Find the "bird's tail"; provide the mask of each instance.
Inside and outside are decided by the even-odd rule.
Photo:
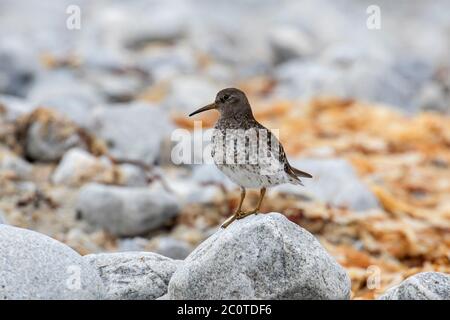
[[[295,168],[291,166],[290,167],[291,170],[296,176],[301,177],[308,178],[312,178],[314,177],[310,174]]]

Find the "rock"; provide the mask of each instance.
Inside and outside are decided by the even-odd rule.
[[[430,62],[422,57],[408,56],[407,59],[404,55],[393,56],[377,48],[364,48],[350,44],[328,48],[322,55],[314,59],[293,59],[279,65],[275,71],[275,77],[278,83],[276,93],[284,97],[308,99],[318,95],[332,95],[347,98],[358,98],[366,101],[379,102],[409,110],[416,110],[415,102],[417,94],[422,86],[432,77],[432,66]]]
[[[0,299],[102,299],[104,291],[102,282],[95,269],[90,266],[80,255],[67,246],[51,238],[33,231],[0,224]]]
[[[91,130],[105,140],[109,147],[111,154],[116,158],[142,161],[148,164],[152,164],[158,160],[161,145],[164,139],[169,136],[174,128],[167,113],[163,109],[141,102],[134,102],[136,103],[114,105],[109,108],[99,108],[95,110],[93,124]]]
[[[302,179],[305,188],[293,185],[283,185],[272,189],[277,191],[302,195],[309,194],[321,201],[328,203],[334,206],[344,206],[356,210],[361,211],[373,208],[378,208],[379,204],[376,198],[363,182],[359,179],[350,163],[343,159],[335,158],[337,159],[310,159],[294,160],[290,161],[291,165],[313,175],[313,179]]]
[[[97,269],[106,289],[106,299],[110,299],[115,300],[119,299],[124,300],[153,300],[162,296],[167,292],[167,286],[171,277],[181,262],[170,259],[154,253],[144,252],[127,252],[125,253],[112,253],[92,254],[84,256],[84,259]]]
[[[96,86],[104,97],[110,102],[127,102],[133,100],[143,88],[143,84],[149,81],[147,74],[136,70],[126,70],[100,70],[95,72],[91,72],[88,78],[88,80]]]
[[[2,42],[0,45],[0,93],[5,93],[10,95],[25,96],[37,70],[37,57],[36,52],[33,52],[27,42],[19,40],[17,37],[11,36],[12,32],[6,35],[2,34]]]
[[[148,185],[147,179],[147,175],[143,169],[131,164],[123,164],[118,166],[118,171],[120,172],[121,180],[122,183],[127,186],[140,187],[144,187]]]
[[[7,95],[0,95],[0,109],[5,108],[5,116],[6,120],[10,121],[14,121],[20,116],[30,112],[34,110],[34,106],[28,101],[24,99],[13,96]]]
[[[5,171],[13,173],[15,177],[17,177],[21,179],[25,179],[29,177],[32,171],[32,165],[27,162],[6,149],[0,148],[0,172],[5,172]]]
[[[450,300],[450,275],[445,273],[435,272],[422,272],[409,277],[398,285],[388,290],[381,296],[377,299],[386,300]]]
[[[178,240],[174,238],[166,236],[167,237],[162,237],[157,240],[157,245],[154,251],[159,254],[174,259],[180,259],[180,260],[184,259],[193,251],[193,247],[189,244],[183,241]]]
[[[65,153],[59,164],[53,173],[51,179],[54,184],[62,184],[70,186],[80,186],[87,182],[94,182],[116,184],[131,186],[147,186],[145,171],[133,165],[127,164],[119,165],[115,165],[106,157],[96,157],[82,149],[74,148]]]
[[[231,190],[238,187],[226,176],[213,164],[204,164],[202,165],[196,165],[193,170],[191,179],[195,182],[202,185],[207,184],[215,184],[224,186],[226,189]]]
[[[3,211],[1,209],[0,211],[0,224],[7,224],[5,215]]]
[[[77,186],[87,181],[104,181],[110,179],[113,174],[112,164],[106,159],[97,158],[86,151],[82,149],[75,148],[66,152],[51,177],[53,183],[58,184],[63,184],[71,186]]]
[[[91,183],[84,186],[80,191],[77,201],[76,207],[81,216],[91,224],[105,229],[115,235],[122,236],[134,236],[139,235],[162,226],[178,214],[179,208],[176,197],[164,190],[160,185],[156,184],[151,188],[136,188],[112,186]]]
[[[195,73],[198,67],[195,53],[190,47],[178,45],[176,46],[159,46],[150,48],[145,51],[145,53],[138,57],[136,63],[138,68],[152,75],[152,79],[157,83],[162,81],[166,81],[184,74]]]
[[[269,31],[269,42],[273,50],[275,63],[281,63],[294,58],[304,58],[312,54],[314,50],[312,39],[310,39],[308,35],[301,31],[300,29],[288,26],[279,26]]]
[[[212,102],[216,94],[222,88],[199,76],[181,76],[172,80],[168,92],[168,97],[164,103],[170,110],[176,110],[186,114],[188,114],[196,109]]]
[[[184,261],[174,274],[169,284],[168,292],[171,299],[313,299],[348,299],[350,295],[350,280],[344,269],[334,260],[311,234],[278,213],[270,213],[251,216],[234,222],[226,229],[221,229],[198,246]]]
[[[38,79],[30,90],[28,97],[32,104],[54,110],[76,123],[80,126],[84,126],[89,120],[93,107],[103,102],[102,96],[96,88],[83,78],[77,78],[71,73],[60,71],[55,71],[46,74]]]
[[[127,238],[117,239],[118,244],[117,246],[117,250],[118,252],[141,251],[147,251],[146,248],[149,244],[149,240],[145,238],[141,237],[135,237],[131,238]]]
[[[195,182],[190,179],[179,179],[177,180],[170,180],[168,183],[170,188],[176,193],[180,200],[183,204],[195,204],[193,203],[202,204],[211,203],[215,198],[221,191],[219,185],[209,185]]]
[[[61,116],[57,113],[48,109],[39,108],[27,115],[26,136],[24,145],[26,155],[29,159],[37,161],[57,161],[63,156],[65,152],[72,148],[79,147],[77,148],[88,149],[87,143],[79,131],[79,127],[69,120]]]

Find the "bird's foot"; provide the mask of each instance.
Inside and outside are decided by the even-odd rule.
[[[256,210],[252,210],[247,212],[240,211],[237,216],[236,219],[242,219],[250,215],[256,214],[254,215],[258,214],[258,210],[254,209]]]

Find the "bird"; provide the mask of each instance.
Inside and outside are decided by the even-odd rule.
[[[202,112],[213,110],[218,111],[220,115],[214,127],[211,139],[211,155],[215,164],[231,181],[240,186],[241,192],[239,204],[234,214],[224,221],[221,227],[226,228],[237,219],[242,219],[253,214],[258,214],[267,188],[281,184],[288,183],[304,186],[299,178],[312,178],[311,174],[295,168],[289,164],[283,147],[275,135],[255,119],[249,102],[245,93],[237,88],[225,88],[218,92],[214,102],[196,110],[188,115],[191,117]],[[242,210],[247,188],[260,188],[260,193],[256,208],[247,212]]]

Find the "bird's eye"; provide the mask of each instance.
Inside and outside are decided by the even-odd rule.
[[[226,94],[222,97],[221,101],[222,99],[222,103],[223,102],[229,99],[230,96],[227,94]]]

